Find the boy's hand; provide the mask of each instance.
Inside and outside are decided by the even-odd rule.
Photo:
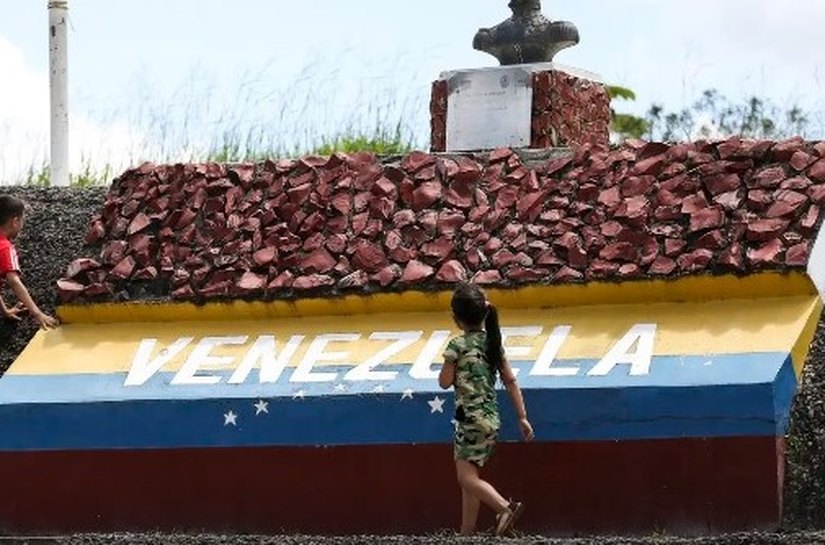
[[[526,417],[519,419],[519,426],[523,437],[525,441],[529,442],[534,439],[534,434],[533,429],[530,423]]]
[[[14,307],[10,308],[3,306],[1,310],[3,318],[14,321],[20,321],[22,316],[26,311],[25,306],[21,303],[17,303]]]
[[[59,326],[59,321],[55,318],[46,314],[41,312],[34,317],[38,323],[41,329],[48,330]]]

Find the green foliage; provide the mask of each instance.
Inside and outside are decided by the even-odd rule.
[[[779,107],[768,99],[753,96],[738,102],[721,95],[717,90],[711,89],[703,92],[699,99],[688,107],[675,111],[668,111],[661,104],[654,104],[645,116],[649,125],[648,138],[662,141],[689,140],[697,138],[721,138],[737,135],[749,138],[782,139],[798,135],[804,136],[810,125],[810,117],[797,105]]]
[[[611,108],[611,130],[615,140],[622,141],[629,138],[645,138],[652,141],[683,141],[704,138],[722,138],[737,135],[748,138],[773,139],[782,139],[798,135],[804,136],[810,125],[810,116],[797,105],[779,107],[768,99],[754,96],[740,101],[734,101],[722,95],[718,90],[711,89],[703,92],[699,98],[686,108],[668,111],[662,104],[653,104],[644,117],[618,112]],[[632,90],[617,86],[606,86],[611,99],[634,101],[637,97]]]
[[[69,181],[70,186],[75,187],[88,187],[101,186],[110,183],[113,176],[112,166],[107,165],[100,169],[95,169],[89,160],[83,160],[81,170],[70,174]],[[49,164],[45,162],[37,166],[30,166],[21,185],[47,187],[51,185],[51,177]]]
[[[239,163],[298,156],[313,155],[328,156],[336,152],[351,153],[362,151],[371,152],[380,156],[405,154],[416,148],[412,140],[398,133],[389,133],[350,135],[345,134],[329,138],[323,138],[312,147],[292,153],[286,153],[281,150],[248,150],[229,140],[220,146],[203,154],[194,154],[186,160],[193,162]],[[112,165],[106,165],[101,169],[94,169],[90,163],[85,161],[80,171],[70,174],[70,185],[76,187],[104,186],[110,183],[115,175]],[[22,183],[26,185],[46,187],[51,184],[49,164],[45,163],[38,166],[30,166]]]
[[[33,165],[29,166],[27,173],[23,181],[23,185],[32,186],[46,187],[50,185],[50,172],[48,163],[43,163],[37,166]]]
[[[337,152],[352,153],[360,151],[372,152],[377,155],[396,155],[408,153],[414,149],[414,143],[402,135],[401,131],[397,129],[394,133],[381,133],[370,135],[366,134],[356,135],[341,135],[331,138],[322,138],[320,143],[308,152],[312,154],[326,156]]]
[[[107,184],[113,176],[112,167],[108,164],[99,170],[94,168],[88,158],[83,158],[81,168],[78,172],[70,174],[70,185],[77,187],[89,187],[103,185]]]
[[[630,114],[620,114],[612,112],[612,131],[616,134],[623,140],[629,138],[641,138],[649,131],[649,123],[646,119]]]
[[[643,118],[631,114],[621,113],[617,113],[613,107],[611,107],[611,129],[615,138],[621,141],[630,138],[641,138],[649,130],[649,122]],[[612,85],[607,85],[606,89],[612,102],[617,99],[632,101],[636,101],[636,94],[631,90],[624,87]]]
[[[392,134],[379,133],[374,135],[364,134],[345,134],[327,138],[323,137],[313,146],[290,154],[277,150],[268,151],[262,150],[245,150],[238,145],[227,143],[219,148],[212,150],[202,157],[192,157],[194,162],[216,162],[234,163],[295,156],[313,155],[328,156],[337,152],[352,153],[363,151],[371,152],[377,155],[395,155],[408,153],[414,149],[414,143],[409,139],[405,139],[400,133]]]
[[[636,96],[635,92],[627,88],[619,86],[611,85],[607,85],[606,89],[611,100],[619,98],[632,101],[636,100]]]

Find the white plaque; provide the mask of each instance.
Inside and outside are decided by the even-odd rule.
[[[446,130],[446,151],[488,150],[500,147],[528,148],[531,140],[531,120],[533,91],[531,70],[525,67],[502,67],[493,69],[458,71],[450,73],[447,79],[448,95]]]

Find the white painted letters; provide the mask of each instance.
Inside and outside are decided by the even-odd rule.
[[[329,342],[353,342],[360,339],[360,334],[348,334],[323,334],[318,336],[313,340],[304,357],[290,377],[290,382],[331,382],[337,380],[338,372],[333,372],[321,373],[312,371],[313,366],[318,362],[329,362],[345,360],[349,354],[348,352],[323,352]]]
[[[526,327],[501,327],[502,344],[506,345],[506,341],[508,337],[535,337],[541,334],[543,328],[539,326],[530,326]],[[505,346],[505,354],[508,359],[524,358],[528,357],[532,349],[531,346]]]
[[[588,372],[588,376],[606,376],[619,364],[630,364],[629,376],[649,375],[653,354],[655,337],[657,328],[657,324],[637,324],[630,329],[627,334],[614,345],[605,357],[600,361]],[[635,352],[629,352],[634,344],[637,344]]]
[[[344,378],[349,381],[390,381],[395,379],[398,373],[397,371],[373,371],[374,368],[418,341],[423,335],[423,331],[407,331],[403,332],[376,332],[369,336],[369,340],[396,341],[348,372]]]
[[[451,332],[446,330],[438,330],[433,332],[410,370],[410,376],[415,379],[420,380],[437,379],[439,374],[439,370],[433,370],[432,365],[439,357],[449,339]]]
[[[277,350],[277,342],[274,336],[260,336],[246,354],[244,358],[229,380],[229,384],[241,384],[245,382],[252,369],[260,362],[259,382],[263,384],[277,382],[286,366],[297,350],[304,338],[304,335],[293,335],[279,354]]]
[[[223,382],[234,385],[247,384],[254,369],[259,369],[257,384],[273,384],[281,381],[287,368],[298,363],[288,380],[294,383],[323,383],[341,380],[352,382],[393,382],[407,368],[410,379],[428,381],[437,380],[443,349],[453,333],[449,330],[435,330],[425,339],[425,330],[408,331],[377,331],[364,338],[358,333],[330,333],[308,338],[301,334],[279,337],[274,335],[206,337],[197,341],[192,337],[181,337],[166,347],[161,347],[158,339],[148,338],[140,341],[124,384],[127,388],[144,385],[167,365],[184,362],[172,380],[171,385],[213,385]],[[535,361],[529,374],[538,379],[581,376],[602,377],[614,373],[632,377],[650,374],[657,329],[656,323],[641,323],[630,328],[588,372],[580,363],[566,365],[556,362],[561,349],[570,339],[571,325],[554,326],[545,339],[543,326],[503,327],[501,332],[507,358],[518,361]],[[417,350],[411,367],[393,367],[377,370],[399,354],[405,354]],[[336,362],[342,364],[340,370],[314,370],[315,365],[332,364]],[[340,351],[327,351],[328,343],[342,343]],[[587,347],[578,360],[597,356]],[[581,349],[587,345],[577,338],[575,347]],[[621,365],[630,366],[625,370],[615,369]],[[515,345],[505,346],[508,339]]]
[[[539,326],[529,326],[525,327],[501,327],[502,342],[505,352],[505,356],[509,361],[520,358],[527,358],[532,350],[532,346],[506,346],[507,337],[535,337],[541,334],[543,328]],[[512,366],[512,371],[515,377],[519,375],[520,369]]]
[[[533,376],[552,376],[557,377],[574,376],[578,375],[580,369],[577,367],[552,367],[561,347],[568,337],[573,326],[565,325],[555,327],[549,336],[543,348],[530,373]]]
[[[214,348],[225,345],[241,345],[247,342],[248,336],[237,336],[233,337],[206,337],[200,341],[171,382],[172,385],[187,384],[192,385],[217,384],[222,379],[218,375],[197,375],[199,367],[207,367],[228,366],[236,359],[231,356],[215,356],[210,354]]]
[[[150,359],[153,351],[158,340],[153,338],[142,340],[135,355],[127,377],[123,386],[138,386],[142,385],[188,346],[195,339],[192,337],[181,337],[174,342],[171,346],[161,351],[159,355],[154,359]]]

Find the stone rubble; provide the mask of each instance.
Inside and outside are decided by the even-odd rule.
[[[119,176],[84,235],[88,248],[69,265],[57,287],[62,303],[164,299],[195,301],[246,297],[277,299],[384,290],[445,289],[464,278],[495,286],[679,277],[688,274],[746,273],[800,269],[805,267],[825,202],[825,147],[798,139],[776,143],[733,140],[670,145],[633,141],[613,150],[587,145],[566,156],[528,167],[512,149],[498,149],[485,156],[448,156],[414,152],[389,165],[366,153],[240,165],[143,165]]]

